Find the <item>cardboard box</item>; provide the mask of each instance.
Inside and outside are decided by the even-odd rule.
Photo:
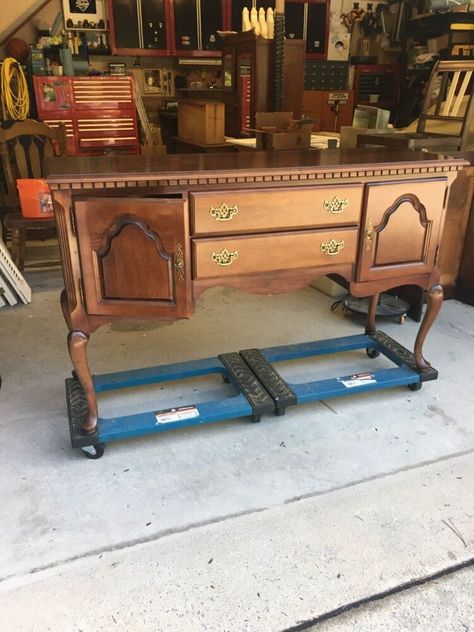
[[[290,112],[267,112],[267,113],[256,113],[256,145],[257,149],[271,150],[294,149],[302,149],[309,148],[311,143],[311,133],[314,121],[298,120],[293,119],[293,114]]]
[[[353,121],[352,126],[356,128],[375,129],[384,129],[388,126],[390,115],[390,111],[372,106],[362,105],[357,105],[354,111]]]
[[[224,104],[217,101],[180,101],[178,105],[178,136],[184,140],[202,144],[219,144],[225,142],[224,129]]]

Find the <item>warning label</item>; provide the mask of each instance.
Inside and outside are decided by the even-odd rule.
[[[195,418],[199,416],[199,410],[194,406],[182,406],[184,407],[173,408],[157,411],[155,412],[156,424],[165,424],[178,421]]]
[[[359,373],[361,374],[356,374],[343,378],[339,378],[339,380],[346,388],[350,388],[354,387],[361,386],[377,382],[373,374],[367,373]]]

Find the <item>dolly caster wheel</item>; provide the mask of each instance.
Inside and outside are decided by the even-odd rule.
[[[408,388],[412,391],[417,391],[421,389],[422,387],[422,381],[414,383],[408,385]]]
[[[251,418],[252,423],[257,423],[261,421],[261,415],[253,415]]]
[[[286,409],[277,408],[275,411],[275,416],[284,416],[286,412]]]
[[[105,451],[105,443],[100,443],[95,445],[83,447],[82,450],[85,456],[90,459],[98,459],[102,457]]]
[[[376,348],[371,348],[366,348],[366,352],[368,357],[372,359],[376,358],[380,355],[380,351]]]
[[[222,379],[224,383],[229,384],[230,382],[230,380],[228,376],[226,375],[228,374],[222,374]]]

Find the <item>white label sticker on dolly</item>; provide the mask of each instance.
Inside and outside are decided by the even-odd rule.
[[[365,373],[356,374],[352,375],[345,379],[340,378],[340,381],[345,387],[350,388],[354,387],[361,386],[377,382],[373,374]]]
[[[194,406],[186,406],[182,407],[174,408],[162,410],[155,412],[156,424],[163,424],[189,419],[195,418],[199,416],[199,410]]]

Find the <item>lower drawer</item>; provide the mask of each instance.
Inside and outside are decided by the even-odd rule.
[[[349,229],[303,231],[299,232],[236,237],[216,239],[193,239],[193,270],[195,279],[210,278],[224,276],[251,274],[255,273],[332,265],[355,262],[357,246],[357,228]]]

